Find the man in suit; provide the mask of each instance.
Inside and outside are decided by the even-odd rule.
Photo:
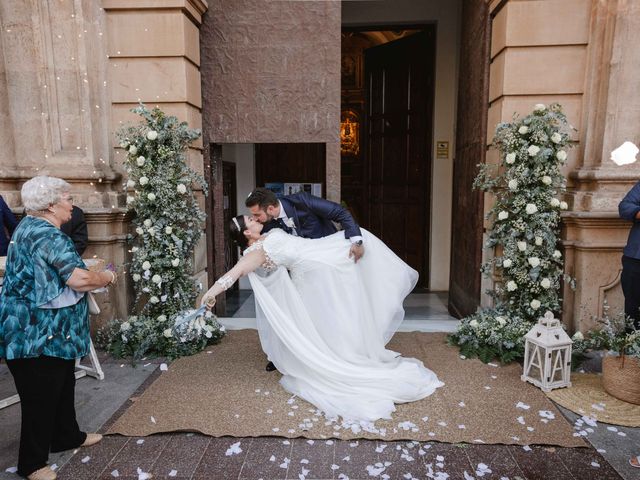
[[[258,221],[264,225],[263,232],[265,233],[274,228],[281,228],[288,233],[306,238],[321,238],[335,233],[337,230],[333,222],[341,225],[345,235],[352,243],[349,255],[357,262],[364,254],[364,247],[362,235],[360,229],[349,212],[339,204],[314,196],[306,192],[301,192],[283,197],[279,200],[273,192],[265,188],[256,188],[245,201],[254,219]]]
[[[345,235],[351,242],[350,255],[356,263],[364,254],[364,247],[362,233],[351,215],[345,208],[338,204],[312,195],[306,192],[301,192],[283,197],[279,200],[271,190],[259,187],[254,190],[245,201],[245,205],[249,208],[253,218],[264,225],[263,232],[265,233],[274,228],[280,228],[288,233],[306,238],[321,238],[335,233],[337,230],[333,222],[341,225]],[[275,365],[269,361],[266,367],[267,372],[276,370]]]
[[[10,240],[11,237],[18,223],[13,213],[1,196],[0,197],[0,256],[6,256]]]
[[[86,249],[88,242],[88,230],[83,210],[76,206],[73,206],[71,219],[67,222],[61,225],[61,231],[71,238],[79,255],[82,256],[82,255]]]

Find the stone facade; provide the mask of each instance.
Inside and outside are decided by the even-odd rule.
[[[640,49],[629,47],[638,44],[640,2],[611,0],[549,0],[500,2],[496,0],[491,3],[492,17],[492,37],[488,144],[492,135],[491,126],[510,119],[513,112],[526,113],[537,103],[559,102],[564,108],[572,125],[578,130],[575,135],[576,147],[571,150],[565,172],[569,179],[567,198],[571,209],[563,215],[563,241],[567,273],[577,278],[577,290],[565,287],[563,319],[572,330],[587,330],[595,325],[593,317],[603,315],[603,300],[607,300],[613,311],[619,311],[623,306],[620,284],[620,257],[630,225],[618,218],[617,206],[622,197],[640,177],[640,165],[618,167],[609,160],[609,152],[626,140],[638,142],[639,108],[634,86],[637,82]],[[489,151],[488,161],[495,160],[495,152]]]
[[[210,214],[207,239],[197,248],[195,277],[205,283],[213,277],[213,255],[222,249],[219,151],[209,148],[215,144],[273,142],[319,142],[327,144],[327,197],[340,199],[340,157],[339,153],[341,4],[327,1],[203,0],[4,0],[0,3],[0,144],[0,191],[17,213],[21,211],[19,189],[26,179],[42,173],[63,177],[72,183],[74,196],[88,216],[90,242],[87,256],[98,256],[119,265],[126,265],[128,220],[122,203],[122,153],[115,143],[114,132],[122,123],[137,120],[128,110],[140,101],[159,107],[203,130],[204,136],[189,152],[190,165],[212,181],[212,196],[201,204]],[[513,112],[526,113],[534,103],[561,102],[577,132],[566,170],[569,181],[568,199],[571,209],[563,216],[563,237],[567,271],[578,279],[578,289],[564,291],[564,319],[572,329],[591,328],[593,315],[601,315],[603,299],[616,306],[621,305],[619,257],[630,225],[617,218],[617,202],[640,176],[640,165],[618,168],[607,159],[611,150],[627,139],[639,143],[640,101],[635,93],[639,68],[640,0],[488,0],[491,17],[491,39],[487,120],[487,146],[496,123],[510,119]],[[104,318],[125,317],[130,300],[126,280],[109,299],[103,298]],[[486,161],[495,161],[496,153],[488,149]]]

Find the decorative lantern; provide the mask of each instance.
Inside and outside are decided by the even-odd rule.
[[[571,363],[572,341],[561,325],[560,321],[554,317],[552,312],[547,311],[525,336],[524,370],[520,380],[530,382],[547,392],[553,389],[571,386],[570,377]]]

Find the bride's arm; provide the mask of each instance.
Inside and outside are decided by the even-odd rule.
[[[232,286],[239,278],[252,272],[265,263],[265,254],[262,248],[258,248],[246,254],[238,261],[234,267],[217,280],[214,284],[205,294],[202,299],[202,304],[206,304],[211,308],[215,303],[215,299],[218,295]]]

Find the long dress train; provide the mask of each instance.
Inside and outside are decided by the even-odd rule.
[[[265,277],[252,272],[249,277],[256,299],[258,328],[263,349],[282,374],[281,383],[285,389],[315,405],[329,417],[341,417],[345,420],[371,422],[381,418],[389,419],[395,410],[394,404],[415,401],[430,395],[443,383],[417,359],[405,358],[385,347],[404,318],[403,301],[416,284],[418,275],[373,234],[362,229],[367,252],[357,264],[348,256],[350,244],[342,232],[323,238],[310,240],[289,235],[280,230],[274,230],[252,248],[262,248],[275,270]]]

